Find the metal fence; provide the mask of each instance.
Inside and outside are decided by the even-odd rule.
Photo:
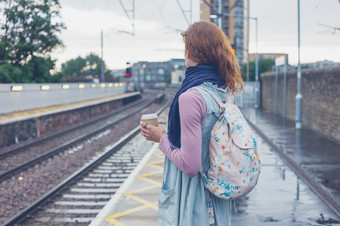
[[[235,95],[234,98],[236,105],[240,107],[254,107],[256,102],[255,83],[256,82],[244,82],[243,86],[244,84],[243,90]]]

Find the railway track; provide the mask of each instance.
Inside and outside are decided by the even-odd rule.
[[[26,146],[20,147],[9,152],[4,153],[0,155],[0,163],[2,170],[0,170],[0,182],[1,182],[15,175],[60,153],[79,143],[104,131],[118,122],[125,119],[131,114],[135,114],[150,105],[155,101],[154,97],[150,99],[146,98],[133,104],[132,109],[130,105],[124,107],[116,111],[80,125],[47,137],[31,143]],[[130,114],[125,113],[129,109]],[[48,142],[54,145],[47,145]]]
[[[29,143],[23,146],[21,146],[11,149],[8,151],[1,153],[0,154],[0,160],[2,160],[6,158],[7,157],[15,155],[19,153],[23,152],[28,149],[33,148],[42,143],[51,141],[51,139],[57,138],[63,135],[64,134],[72,132],[80,129],[111,117],[116,114],[123,111],[127,110],[130,106],[129,105],[121,107],[117,110],[101,116],[86,122],[84,122],[80,124],[70,128],[51,134],[48,135]],[[144,97],[143,99],[138,101],[134,102],[135,106],[137,104],[141,104],[145,99]],[[148,96],[150,95],[149,93]]]
[[[150,148],[151,143],[145,141],[145,139],[139,135],[133,141],[131,141],[139,132],[139,127],[137,127],[128,134],[113,145],[107,147],[102,153],[46,194],[27,207],[9,220],[4,225],[26,224],[27,225],[44,225],[48,222],[49,225],[62,225],[66,223],[80,225],[82,224],[87,225],[107,202],[124,181]],[[167,103],[156,113],[159,114],[169,105],[170,99],[169,96]]]

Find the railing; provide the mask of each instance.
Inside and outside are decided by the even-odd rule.
[[[236,94],[234,98],[235,100],[235,104],[240,107],[254,107],[256,102],[255,83],[256,82],[244,82],[244,86],[242,91]]]

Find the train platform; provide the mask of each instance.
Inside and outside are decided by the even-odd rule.
[[[30,109],[25,110],[0,114],[0,125],[26,120],[47,115],[58,113],[66,111],[69,111],[80,108],[87,107],[117,100],[134,96],[141,94],[138,92],[132,92],[130,93],[126,93],[110,96],[92,99],[65,104],[61,104],[57,105],[38,108]]]
[[[115,195],[106,205],[96,217],[90,225],[97,225],[104,226],[115,225],[119,226],[126,225],[135,225],[144,226],[157,225],[158,198],[161,187],[164,158],[164,154],[158,150],[158,146],[156,143],[140,164],[120,188]]]
[[[331,140],[322,134],[305,128],[300,129],[295,129],[295,122],[290,121],[278,116],[271,112],[262,110],[257,110],[253,108],[242,109],[242,111],[254,129],[276,152],[294,171],[310,187],[340,216],[340,174],[338,173],[340,169],[340,144]]]
[[[164,159],[165,155],[159,150],[158,143],[154,143],[150,150],[140,162],[121,187],[117,191],[113,197],[103,208],[92,222],[90,225],[94,226],[96,225],[101,226],[118,225],[116,226],[129,225],[135,225],[144,226],[157,225],[158,215],[157,217],[158,209],[158,198],[162,183],[162,179]],[[158,123],[165,125],[167,121],[168,109],[167,109],[159,115]]]
[[[262,165],[262,170],[258,184],[254,190],[246,196],[236,200],[237,212],[232,212],[232,225],[242,226],[253,225],[327,225],[340,224],[340,220],[336,204],[329,202],[329,197],[325,197],[326,192],[331,197],[334,203],[337,199],[335,193],[331,193],[330,187],[322,187],[323,191],[310,182],[310,178],[317,180],[327,179],[327,175],[320,174],[317,178],[311,171],[305,170],[307,163],[314,164],[314,168],[321,169],[317,172],[325,172],[324,167],[328,157],[328,165],[335,161],[332,156],[322,155],[323,161],[317,164],[315,154],[321,150],[325,153],[338,150],[339,145],[320,136],[315,140],[318,135],[307,131],[309,135],[305,137],[304,130],[302,130],[303,135],[299,138],[295,138],[295,129],[275,123],[279,120],[273,115],[253,109],[242,109],[245,115],[253,126],[257,134]],[[158,197],[162,182],[162,172],[164,156],[155,143],[151,149],[113,197],[90,224],[92,226],[127,225],[137,225],[141,226],[157,225]],[[290,133],[294,134],[294,140],[299,143],[298,139],[303,143],[293,150],[299,150],[298,157],[290,156],[294,161],[303,160],[303,164],[297,161],[298,168],[290,161],[286,155],[282,155],[277,151],[288,153],[293,144]],[[321,149],[317,144],[314,149],[308,146],[308,150],[303,151],[312,138],[313,142],[328,142],[327,151]],[[162,120],[166,121],[167,111],[161,115]],[[334,183],[337,183],[337,175],[334,175]],[[336,165],[332,164],[333,169],[337,169]],[[337,193],[340,190],[333,187]],[[286,131],[285,135],[279,134]],[[280,137],[281,143],[277,144]]]

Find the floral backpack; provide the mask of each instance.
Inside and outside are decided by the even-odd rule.
[[[215,124],[211,133],[209,145],[210,167],[206,175],[201,167],[200,172],[204,182],[206,189],[216,196],[223,199],[232,199],[232,200],[245,195],[253,189],[257,183],[261,168],[260,160],[257,151],[257,146],[256,139],[251,129],[237,106],[233,104],[230,96],[228,96],[228,103],[224,103],[213,93],[202,87],[196,87],[209,93],[220,106],[221,116]]]

